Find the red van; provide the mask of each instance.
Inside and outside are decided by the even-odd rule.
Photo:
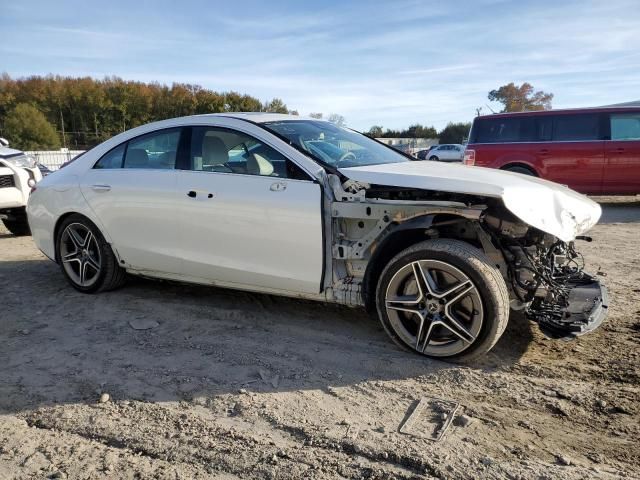
[[[464,159],[465,164],[502,169],[535,176],[566,185],[579,192],[587,194],[640,194],[640,107],[597,108],[497,114],[476,117],[473,123]]]

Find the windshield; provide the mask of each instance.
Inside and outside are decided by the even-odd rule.
[[[264,125],[278,134],[284,137],[298,147],[323,163],[339,168],[410,161],[404,155],[359,133],[335,125],[328,122],[308,120],[285,120],[287,121],[267,122]]]

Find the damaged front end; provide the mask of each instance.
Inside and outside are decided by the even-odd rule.
[[[404,248],[413,242],[429,239],[448,238],[465,241],[481,249],[499,270],[509,288],[512,310],[523,310],[527,318],[538,323],[544,335],[557,339],[571,339],[596,329],[606,317],[608,306],[607,291],[597,277],[585,272],[583,258],[575,249],[573,240],[591,240],[579,235],[597,221],[599,207],[585,198],[579,225],[570,214],[572,202],[579,202],[573,193],[561,191],[558,195],[566,200],[557,210],[565,212],[561,217],[572,217],[561,228],[555,223],[548,221],[546,231],[520,218],[500,199],[487,196],[365,183],[349,179],[344,182],[332,175],[329,180],[333,194],[331,216],[333,224],[331,241],[332,275],[327,291],[329,300],[352,305],[362,300],[366,306],[371,289],[371,271],[375,271],[380,252],[399,244]],[[544,217],[537,211],[537,223],[544,224]],[[576,231],[567,242],[570,229]]]
[[[606,287],[596,277],[584,271],[584,262],[581,254],[576,251],[573,242],[564,242],[549,234],[524,224],[506,212],[501,211],[499,215],[486,214],[483,218],[483,223],[493,242],[502,253],[506,264],[507,275],[506,280],[510,283],[513,297],[512,304],[513,309],[523,309],[527,318],[538,323],[542,332],[550,338],[568,340],[592,331],[598,327],[606,317],[608,308],[608,299]],[[589,237],[577,237],[578,240],[592,241]]]

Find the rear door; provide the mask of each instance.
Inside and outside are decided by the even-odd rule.
[[[81,191],[111,238],[115,250],[126,265],[138,270],[179,273],[180,263],[177,253],[178,238],[176,225],[177,213],[176,184],[177,179],[176,160],[181,134],[180,127],[153,132],[130,140],[109,151],[81,178]]]
[[[597,194],[602,192],[602,181],[605,161],[602,119],[601,115],[597,113],[586,113],[582,114],[558,114],[553,116],[552,142],[542,142],[536,145],[536,151],[537,163],[543,165],[543,177],[549,180],[566,185],[579,192],[589,194]]]
[[[187,168],[178,173],[178,183],[180,218],[179,227],[183,275],[229,286],[252,287],[301,293],[320,293],[323,265],[323,232],[321,205],[321,188],[311,177],[264,140],[240,131],[216,127],[192,127],[191,153]]]
[[[609,117],[611,140],[606,142],[606,164],[603,181],[603,193],[610,194],[640,194],[640,112],[632,113],[611,113]]]

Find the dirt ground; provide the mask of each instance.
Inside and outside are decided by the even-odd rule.
[[[497,348],[474,366],[459,366],[425,359],[398,349],[387,338],[379,325],[360,310],[226,290],[133,279],[121,290],[99,295],[81,295],[66,284],[57,266],[39,254],[30,237],[16,238],[0,227],[0,479],[71,478],[75,479],[152,478],[166,479],[425,478],[494,478],[517,479],[640,478],[640,198],[602,199],[605,211],[603,222],[591,231],[595,241],[579,244],[591,271],[602,270],[611,295],[609,319],[598,331],[572,342],[546,340],[536,327],[515,314]],[[461,403],[461,412],[440,442],[400,433],[398,427],[420,398],[427,395]]]

